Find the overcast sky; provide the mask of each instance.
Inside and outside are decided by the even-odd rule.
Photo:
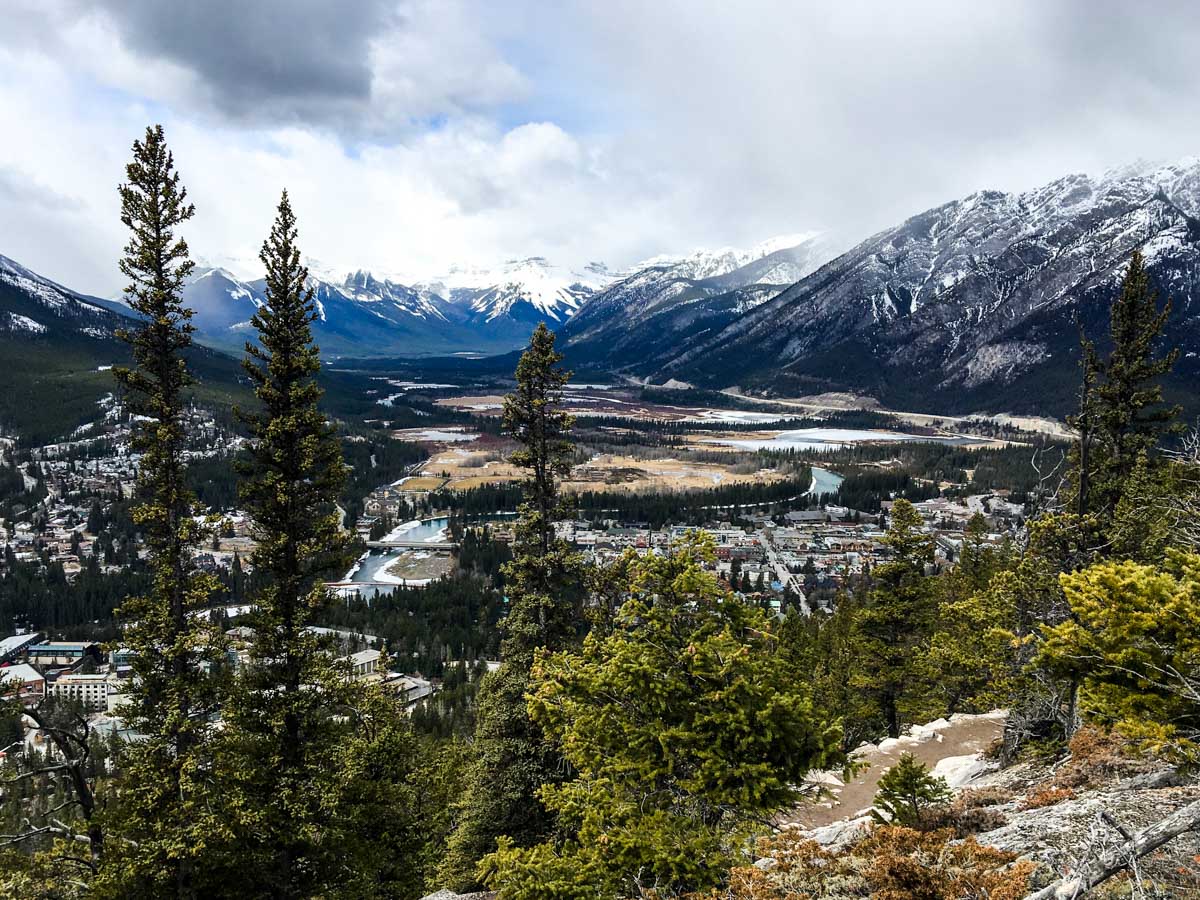
[[[1072,171],[1095,172],[1140,158],[1167,159],[1200,153],[1199,4],[1023,0],[988,2],[768,2],[764,0],[567,0],[0,0],[0,252],[80,290],[111,296],[122,287],[115,263],[123,241],[116,191],[132,141],[148,123],[162,122],[198,212],[186,233],[196,257],[254,259],[283,186],[294,196],[304,252],[332,268],[362,267],[405,276],[434,274],[456,263],[492,265],[509,258],[539,255],[571,267],[600,259],[616,269],[653,255],[710,246],[745,246],[776,234],[820,228],[859,237],[927,208],[982,188],[1026,189]]]

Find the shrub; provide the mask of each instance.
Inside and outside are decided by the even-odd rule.
[[[912,754],[906,752],[895,765],[881,778],[874,802],[876,809],[871,812],[874,819],[881,824],[889,824],[922,828],[930,810],[949,802],[952,794],[945,779],[932,776],[925,765],[916,760]]]
[[[1030,810],[1048,807],[1075,798],[1075,792],[1069,788],[1044,787],[1027,796],[1020,806],[1021,810]]]
[[[1154,762],[1139,753],[1135,743],[1115,732],[1103,730],[1089,725],[1079,729],[1072,738],[1069,744],[1070,757],[1057,773],[1054,782],[1055,787],[1070,788],[1084,788],[1094,786],[1114,778],[1128,777],[1154,769]]]
[[[957,839],[965,838],[972,835],[994,830],[1007,824],[1007,819],[1000,811],[987,807],[958,807],[956,803],[930,810],[926,815],[923,826],[927,830],[951,829]]]
[[[1007,788],[997,786],[963,789],[955,799],[954,806],[964,810],[1000,805],[1012,801],[1015,797],[1014,793]]]
[[[861,897],[876,900],[961,900],[965,898],[987,898],[991,900],[1020,900],[1027,895],[1034,863],[1016,860],[1015,854],[980,845],[972,838],[957,842],[951,830],[924,832],[900,827],[877,827],[861,840],[839,851],[826,849],[793,833],[783,832],[759,848],[776,863],[767,869],[752,867],[734,869],[728,889],[707,896],[737,900],[854,900]]]

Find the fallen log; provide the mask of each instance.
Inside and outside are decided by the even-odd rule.
[[[1078,873],[1058,880],[1037,892],[1027,895],[1026,900],[1074,900],[1128,867],[1137,859],[1157,849],[1178,835],[1200,828],[1200,801],[1196,801],[1180,809],[1132,836],[1126,843],[1102,854],[1093,864],[1081,866]]]

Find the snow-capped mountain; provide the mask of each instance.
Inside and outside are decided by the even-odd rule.
[[[30,270],[5,256],[0,255],[0,333],[21,338],[75,336],[93,340],[112,340],[117,329],[130,325],[130,321],[112,311],[103,301],[77,293]]]
[[[834,255],[834,242],[824,235],[814,232],[771,239],[747,251],[724,249],[713,252],[698,251],[683,257],[658,257],[634,267],[634,271],[594,295],[562,330],[574,357],[593,364],[610,365],[636,359],[641,366],[674,352],[680,343],[698,339],[731,323],[806,275]]]
[[[614,279],[601,264],[593,264],[580,273],[561,269],[538,257],[511,262],[498,269],[460,267],[434,279],[401,279],[361,269],[345,275],[307,260],[318,319],[312,328],[323,353],[346,356],[413,356],[462,352],[505,352],[522,346],[537,323],[543,321],[556,328],[573,315],[591,294]],[[263,302],[263,280],[240,278],[224,265],[197,267],[185,290],[185,300],[194,310],[199,339],[218,346],[239,350],[246,339],[254,309]]]
[[[1184,351],[1168,388],[1183,400],[1200,398],[1200,161],[1194,157],[1169,164],[1138,163],[1095,176],[1071,174],[1027,193],[981,191],[921,213],[848,249],[836,239],[815,232],[784,236],[745,250],[724,249],[651,259],[620,274],[595,263],[575,272],[534,256],[491,269],[460,266],[432,279],[358,270],[348,274],[312,263],[309,274],[318,314],[313,330],[324,356],[382,357],[509,352],[523,346],[533,326],[544,320],[557,330],[571,363],[649,378],[797,396],[837,389],[872,395],[890,406],[961,412],[985,408],[1064,413],[1077,390],[1078,322],[1094,337],[1104,337],[1110,305],[1133,249],[1141,250],[1160,292],[1173,298],[1167,340]],[[50,340],[58,333],[108,341],[129,311],[118,304],[77,294],[0,256],[0,335]],[[250,318],[263,300],[263,281],[244,277],[255,268],[225,264],[198,268],[184,291],[202,342],[237,352],[251,335]]]
[[[312,326],[316,341],[324,355],[352,356],[415,355],[431,352],[454,352],[465,338],[411,289],[359,271],[337,282],[327,280],[328,275],[310,275],[307,284],[312,290],[317,319]],[[224,267],[197,268],[183,291],[185,303],[193,309],[198,341],[239,353],[252,334],[251,316],[265,300],[263,279],[243,280]]]
[[[619,275],[597,261],[576,269],[557,266],[542,257],[515,259],[495,268],[459,266],[432,278],[398,276],[361,269],[345,273],[312,259],[305,259],[318,317],[312,329],[323,354],[330,356],[413,356],[459,353],[504,353],[521,347],[539,321],[559,330],[583,310],[603,312],[613,306],[615,296],[634,298],[642,284],[657,304],[688,290],[702,297],[742,290],[729,309],[733,313],[743,312],[813,269],[829,243],[813,233],[777,238],[746,250],[699,251],[680,257],[658,257]],[[263,300],[264,280],[245,276],[259,268],[249,259],[224,258],[198,264],[185,289],[185,302],[193,309],[198,341],[239,352],[250,334],[250,319]],[[614,325],[627,325],[623,314],[633,310],[620,309]],[[613,293],[624,282],[627,288]]]
[[[490,323],[502,316],[524,321],[545,319],[552,325],[564,322],[574,314],[588,297],[614,280],[603,264],[592,263],[582,272],[565,270],[551,264],[543,256],[510,261],[497,270],[466,267],[455,268],[443,276],[417,283],[414,287],[418,290],[469,310],[468,317],[480,323]]]
[[[377,305],[377,312],[381,315],[405,314],[429,321],[448,321],[443,308],[444,304],[436,302],[437,298],[427,293],[386,278],[381,280],[368,271],[359,270],[346,277],[340,288],[345,295],[360,303]]]
[[[699,249],[688,255],[680,256],[662,255],[654,257],[634,266],[631,271],[636,272],[651,268],[666,268],[678,277],[698,281],[726,275],[779,252],[803,247],[815,249],[817,240],[823,236],[818,232],[805,232],[773,237],[747,249],[727,247],[714,250]],[[790,277],[787,270],[781,268],[771,283],[791,283],[803,276]]]
[[[768,301],[707,330],[661,335],[661,353],[626,357],[627,368],[658,378],[674,377],[713,387],[739,385],[797,395],[833,389],[861,391],[891,403],[968,409],[989,403],[1028,408],[1069,408],[1077,382],[1077,315],[1093,337],[1106,333],[1108,306],[1119,285],[1132,250],[1140,249],[1161,292],[1174,298],[1167,339],[1184,350],[1174,381],[1195,391],[1200,330],[1200,160],[1190,159],[1168,165],[1139,164],[1094,177],[1073,174],[1023,194],[983,191],[927,211],[874,236],[816,270]],[[583,313],[569,327],[583,323]]]

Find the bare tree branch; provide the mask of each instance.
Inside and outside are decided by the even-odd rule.
[[[1200,801],[1195,801],[1139,832],[1121,846],[1103,853],[1095,860],[1081,867],[1077,873],[1058,880],[1044,888],[1027,896],[1024,900],[1073,900],[1082,896],[1111,877],[1135,864],[1137,860],[1160,847],[1180,834],[1200,828]]]

